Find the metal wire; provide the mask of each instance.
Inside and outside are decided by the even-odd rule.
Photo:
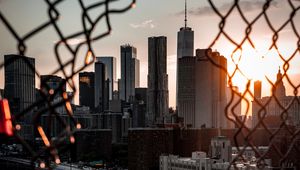
[[[300,8],[300,6],[297,6],[290,0],[283,1],[291,7],[289,18],[280,26],[276,29],[269,18],[272,13],[268,13],[271,4],[273,0],[265,0],[260,12],[251,20],[247,19],[246,14],[241,7],[240,0],[234,0],[232,4],[225,14],[222,14],[221,9],[217,7],[213,0],[208,0],[210,7],[220,19],[218,33],[208,47],[213,49],[222,36],[226,38],[227,42],[235,47],[230,56],[232,60],[235,53],[243,50],[243,45],[249,43],[253,49],[257,49],[252,39],[253,35],[252,31],[255,24],[262,20],[266,22],[272,36],[272,41],[270,43],[269,50],[274,49],[283,63],[283,77],[287,82],[294,90],[294,98],[285,106],[275,94],[278,85],[266,77],[267,81],[272,88],[272,95],[267,101],[263,102],[255,98],[252,90],[250,89],[252,81],[248,79],[244,90],[241,94],[234,90],[233,79],[237,74],[245,75],[242,68],[240,68],[239,62],[235,62],[235,67],[232,72],[228,72],[227,68],[220,65],[210,58],[209,59],[214,65],[227,73],[229,86],[232,94],[224,111],[227,119],[233,123],[238,128],[234,136],[234,145],[238,147],[238,156],[230,162],[234,166],[239,159],[245,159],[242,157],[247,147],[251,147],[258,158],[258,166],[262,168],[265,166],[265,161],[268,157],[268,153],[276,154],[280,158],[279,162],[279,166],[284,167],[294,154],[299,152],[299,135],[300,131],[298,127],[292,127],[286,123],[289,115],[289,110],[294,102],[300,103],[299,99],[297,96],[300,84],[294,84],[288,74],[291,60],[300,52],[300,35],[297,29],[297,23],[295,17]],[[74,76],[87,67],[92,64],[95,59],[95,53],[92,47],[92,43],[103,38],[111,33],[110,15],[114,13],[123,13],[136,5],[134,0],[127,6],[121,9],[110,9],[110,3],[117,0],[105,0],[86,6],[82,0],[78,0],[81,10],[81,22],[83,29],[76,33],[67,36],[63,34],[57,22],[60,16],[60,12],[57,7],[65,0],[54,0],[56,1],[44,0],[48,7],[48,21],[42,24],[24,35],[18,34],[14,27],[10,24],[8,20],[0,10],[0,19],[15,39],[17,42],[17,50],[20,55],[25,55],[27,50],[27,41],[49,27],[53,27],[59,38],[61,40],[54,45],[54,54],[59,66],[51,74],[62,73],[64,78],[71,89],[75,92],[77,91],[74,80]],[[66,147],[62,144],[67,138],[70,142],[74,142],[73,131],[69,124],[66,123],[55,110],[55,109],[64,105],[72,121],[74,127],[80,128],[80,124],[74,119],[72,110],[70,103],[74,96],[68,96],[63,90],[63,83],[58,88],[51,92],[45,91],[41,93],[42,98],[13,118],[14,126],[17,127],[17,122],[25,115],[33,111],[36,106],[43,105],[47,106],[37,111],[33,118],[34,126],[40,134],[43,139],[45,146],[43,150],[36,151],[24,140],[15,132],[15,136],[27,149],[32,154],[32,163],[39,159],[43,164],[42,154],[48,151],[55,162],[59,158],[57,151],[59,147]],[[55,139],[48,139],[40,123],[41,116],[46,113],[55,116],[64,127],[64,131]],[[291,56],[285,56],[279,52],[279,34],[289,25],[297,39],[297,46]],[[238,42],[234,40],[233,35],[225,31],[225,26],[230,25],[229,17],[233,15],[233,11],[236,11],[246,25],[244,36],[242,40]],[[245,114],[247,116],[251,105],[248,95],[253,100],[252,104],[258,105],[259,109],[257,113],[258,121],[252,128],[246,127],[246,119],[239,119],[239,115],[235,112],[235,108],[243,101],[246,105]],[[265,121],[268,115],[267,108],[273,100],[280,109],[280,115],[281,123],[278,128],[269,128]],[[252,140],[254,133],[262,129],[269,135],[269,148],[267,152],[261,153],[258,148]],[[76,67],[75,64],[78,58],[78,53],[83,46],[87,46],[85,61],[84,66]],[[91,36],[102,19],[106,22],[107,30],[103,33],[95,36]],[[62,62],[62,57],[58,50],[64,46],[73,57],[66,62]],[[72,49],[67,40],[84,35],[85,40]],[[89,14],[90,10],[104,6],[104,11],[93,20]],[[56,95],[61,95],[63,99],[59,102],[54,103],[53,100]],[[288,143],[285,149],[282,149],[282,142],[277,142],[284,139]],[[72,71],[68,74],[66,68],[71,65]],[[238,139],[241,135],[244,139],[242,144]],[[0,69],[4,68],[4,63],[0,63]],[[240,61],[244,57],[240,55],[237,61]],[[234,96],[239,96],[238,101],[234,100]],[[41,76],[35,69],[35,74],[39,77]],[[31,67],[28,61],[24,61]],[[243,146],[243,149],[239,149],[239,146]],[[206,56],[209,56],[209,49]],[[17,132],[17,128],[13,129]]]
[[[112,29],[111,25],[110,16],[112,14],[120,14],[125,12],[135,6],[135,0],[132,0],[127,6],[117,9],[112,9],[109,5],[117,0],[103,0],[89,5],[85,5],[82,0],[78,0],[81,10],[81,22],[83,29],[76,33],[67,36],[62,33],[62,28],[59,27],[58,22],[60,15],[58,7],[65,0],[57,0],[53,1],[49,0],[44,0],[48,8],[47,13],[48,21],[35,28],[24,35],[20,35],[0,10],[0,19],[12,35],[17,42],[17,46],[16,50],[21,55],[25,55],[27,50],[27,43],[29,39],[37,35],[45,29],[49,27],[53,27],[60,40],[54,46],[54,55],[58,63],[57,68],[49,75],[60,73],[62,73],[65,80],[68,85],[74,93],[77,91],[74,81],[74,76],[87,67],[92,64],[95,59],[95,53],[92,47],[93,42],[97,41],[110,34]],[[70,143],[74,143],[74,138],[73,133],[75,128],[79,129],[82,126],[73,118],[73,111],[70,102],[74,97],[67,94],[63,89],[64,83],[61,83],[58,88],[50,90],[50,88],[47,84],[43,84],[48,90],[44,91],[40,91],[41,98],[33,104],[13,117],[14,130],[16,139],[18,139],[29,152],[32,156],[31,162],[39,161],[41,167],[47,166],[46,161],[42,156],[48,153],[55,164],[60,162],[58,151],[62,147],[69,147],[65,144],[67,140]],[[34,147],[27,143],[17,132],[20,128],[18,121],[27,114],[32,113],[34,108],[41,105],[46,106],[35,112],[35,114],[32,121],[36,130],[40,135],[45,145],[42,150],[34,150]],[[44,130],[40,122],[41,116],[49,113],[49,118],[53,116],[63,125],[64,129],[56,138],[49,139]],[[56,108],[63,106],[66,108],[68,114],[73,124],[72,126],[64,120],[56,111]],[[78,53],[83,46],[87,46],[87,49],[84,64],[78,67],[75,65],[78,58]],[[62,57],[58,49],[64,46],[73,57],[66,62],[62,62]],[[94,35],[95,28],[104,19],[107,29],[104,33]],[[84,41],[80,43],[73,49],[68,41],[68,40],[79,37],[81,36],[85,37]],[[104,10],[93,20],[88,12],[95,9],[100,9],[104,6]],[[22,60],[33,70],[35,71],[36,76],[40,77],[40,75],[36,69],[25,59]],[[58,102],[53,102],[56,95],[61,95],[62,100]],[[71,73],[67,73],[66,69],[70,65],[72,68]],[[0,63],[0,69],[3,69],[4,63]],[[51,119],[49,119],[49,126],[51,126]],[[8,64],[14,61],[7,61]]]
[[[222,9],[217,7],[213,0],[208,0],[210,7],[220,19],[219,26],[219,30],[216,36],[211,43],[208,48],[213,48],[223,35],[228,43],[223,46],[232,45],[235,47],[231,54],[231,58],[235,66],[234,70],[230,72],[224,67],[215,62],[212,58],[209,58],[212,63],[227,73],[228,79],[228,84],[231,90],[231,97],[227,104],[224,113],[227,119],[233,123],[239,128],[234,135],[234,144],[237,148],[238,154],[230,163],[236,168],[237,161],[243,159],[243,155],[247,147],[251,147],[258,159],[258,168],[264,168],[266,159],[272,154],[272,157],[280,157],[278,165],[279,167],[284,168],[289,162],[293,162],[296,167],[300,168],[297,158],[295,158],[296,154],[299,154],[299,134],[300,132],[299,127],[292,126],[287,124],[287,120],[291,113],[289,111],[295,101],[299,105],[298,89],[300,84],[294,84],[287,73],[290,67],[291,60],[300,52],[300,37],[296,27],[300,25],[295,21],[295,17],[300,8],[300,5],[296,6],[291,0],[287,0],[280,3],[286,3],[291,8],[288,19],[281,24],[277,29],[269,18],[275,14],[267,11],[270,11],[270,6],[273,0],[264,0],[259,13],[251,20],[247,19],[247,15],[245,11],[243,11],[240,5],[242,1],[238,0],[234,0],[232,4],[224,14],[220,13]],[[248,81],[245,86],[245,91],[241,94],[234,90],[233,81],[234,77],[238,74],[245,75],[242,68],[240,68],[239,62],[234,62],[233,55],[238,51],[243,51],[243,46],[248,42],[254,50],[256,47],[253,41],[253,26],[262,20],[266,21],[269,31],[273,36],[268,50],[274,49],[283,63],[283,76],[279,81],[286,79],[288,84],[285,85],[291,86],[294,90],[293,98],[288,104],[284,104],[275,94],[277,89],[278,84],[273,82],[267,77],[265,78],[272,88],[272,95],[264,101],[256,99],[253,92],[250,88],[251,80],[244,76]],[[278,45],[279,34],[288,26],[290,26],[297,40],[296,45],[297,46],[291,56],[286,56],[279,51],[279,43]],[[229,20],[229,17],[234,14],[234,10],[236,15],[240,16],[241,20],[246,24],[244,35],[241,41],[235,41],[232,35],[225,31],[225,26],[232,24]],[[252,106],[257,105],[259,109],[257,113],[253,113],[258,115],[258,122],[251,128],[246,126],[246,119],[241,120],[235,110],[238,104],[244,101],[246,106],[244,113],[247,117],[251,103],[253,99]],[[266,121],[267,116],[274,114],[267,112],[267,109],[273,100],[280,111],[279,117],[280,119],[280,125],[274,129],[267,126]],[[269,140],[269,148],[267,152],[263,153],[259,152],[258,147],[254,144],[252,139],[255,133],[261,129],[265,131],[265,135]],[[240,135],[244,139],[242,144],[238,138]],[[234,99],[234,95],[239,96],[237,103]],[[238,61],[240,61],[243,56],[239,55]],[[281,149],[283,145],[285,145],[285,149]],[[243,149],[239,149],[239,146],[243,146]],[[209,51],[207,51],[207,56],[209,56]]]

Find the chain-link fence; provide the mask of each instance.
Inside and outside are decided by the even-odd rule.
[[[237,148],[237,156],[231,161],[231,165],[236,165],[240,162],[245,160],[245,154],[249,148],[254,152],[257,159],[257,166],[262,168],[266,165],[266,160],[271,158],[279,162],[274,164],[282,168],[291,167],[295,166],[299,168],[297,157],[297,153],[299,153],[299,102],[298,91],[299,85],[291,78],[289,70],[295,58],[299,58],[300,40],[298,26],[297,13],[300,9],[299,2],[291,0],[277,1],[270,0],[262,1],[248,2],[236,0],[225,9],[216,5],[216,1],[208,0],[211,8],[220,20],[218,34],[208,47],[212,49],[221,38],[226,38],[224,46],[234,46],[234,50],[232,50],[229,58],[234,64],[234,68],[231,72],[211,59],[212,63],[227,73],[228,77],[228,85],[231,90],[231,97],[227,104],[226,108],[224,113],[229,121],[233,122],[238,129],[234,136],[234,144]],[[262,42],[267,46],[266,51],[275,51],[271,57],[271,60],[280,60],[283,71],[278,73],[276,81],[272,81],[271,78],[265,75],[264,80],[255,82],[246,76],[240,62],[244,57],[243,52],[248,43],[250,44],[248,48],[255,50],[259,48],[254,39],[257,32],[253,33],[253,28],[264,21],[266,26],[262,28],[267,31],[268,34],[272,34],[270,40]],[[280,3],[288,7],[289,11],[286,18],[279,26],[274,24],[274,16],[278,17],[278,13],[271,10],[272,3]],[[232,15],[239,16],[242,22],[241,27],[245,24],[244,32],[241,32],[242,37],[240,41],[235,40],[235,35],[225,30],[237,21],[229,20]],[[281,47],[283,44],[279,42],[279,36],[288,29],[290,31],[289,38],[290,43],[294,43],[295,47],[292,46],[284,47],[291,51],[291,54],[283,53]],[[236,91],[233,81],[238,74],[246,79],[245,88],[242,93]],[[257,137],[266,138],[268,146],[264,152],[260,150]],[[261,97],[262,83],[269,85],[271,92],[270,96]],[[256,3],[256,7],[259,12],[250,18],[246,8],[251,8],[251,3]],[[245,109],[243,109],[243,118],[237,113],[236,108],[239,103],[243,103]],[[252,122],[247,125],[247,117],[252,111]],[[285,93],[285,87],[290,88],[293,93],[288,96]],[[252,70],[259,69],[259,66],[249,64]],[[264,132],[260,136],[256,135],[259,131]],[[283,14],[279,14],[280,19],[284,18]],[[265,62],[263,67],[270,67]],[[278,65],[271,65],[271,67],[278,67]],[[254,83],[254,90],[251,88]],[[273,20],[269,19],[273,17]]]
[[[48,74],[52,75],[57,74],[62,74],[65,82],[60,83],[58,87],[53,89],[46,83],[40,85],[44,87],[40,92],[39,99],[25,109],[16,114],[12,118],[14,136],[26,149],[32,155],[31,160],[32,163],[37,162],[41,168],[49,166],[49,159],[56,163],[60,163],[58,151],[68,147],[70,143],[74,143],[75,139],[73,135],[74,129],[81,129],[81,124],[73,116],[73,111],[71,103],[77,90],[75,83],[74,76],[94,62],[95,58],[95,54],[91,44],[110,34],[112,29],[110,20],[111,14],[116,14],[123,13],[135,6],[135,0],[128,2],[127,6],[119,8],[112,8],[111,4],[117,0],[108,0],[96,2],[86,5],[83,0],[79,0],[81,19],[77,23],[81,23],[82,29],[78,32],[69,35],[65,35],[58,23],[61,11],[59,7],[65,0],[45,0],[47,7],[47,12],[48,20],[24,35],[20,35],[13,26],[5,16],[0,10],[0,20],[11,34],[16,42],[19,55],[26,55],[27,47],[27,43],[29,39],[37,35],[47,28],[52,27],[55,31],[60,40],[54,44],[54,55],[58,63],[55,70]],[[28,115],[34,113],[31,121],[34,125],[34,129],[41,137],[44,147],[38,149],[24,140],[23,136],[19,135],[18,131],[23,131],[24,126],[18,122]],[[22,60],[37,77],[41,78],[41,76],[32,63],[26,58],[17,58],[13,57],[8,59],[0,65],[0,70],[17,60]],[[47,135],[51,129],[53,118],[61,125],[63,130],[56,136],[50,139]],[[83,46],[87,47],[84,63],[79,62],[79,66],[75,65],[78,58],[79,51],[83,49]],[[63,56],[58,49],[64,46],[73,57],[67,61],[63,61]],[[65,107],[66,111],[69,116],[70,122],[63,118],[56,110],[61,107]],[[102,33],[96,33],[95,28],[103,21],[106,25],[107,30]],[[79,37],[84,37],[84,41],[79,42],[75,47],[71,45],[69,40]],[[48,127],[43,127],[40,122],[43,115],[49,114],[47,121]],[[95,18],[91,16],[91,11],[96,9],[100,11]],[[73,94],[68,94],[65,88],[66,84],[70,87]],[[70,73],[67,67],[72,68]],[[61,100],[56,100],[59,95]],[[47,78],[43,81],[47,82]]]
[[[211,8],[220,19],[218,33],[208,48],[214,48],[216,43],[223,37],[227,43],[235,47],[228,58],[234,63],[234,69],[230,71],[210,59],[213,64],[227,73],[228,79],[228,85],[232,94],[224,112],[228,120],[232,122],[238,129],[234,136],[234,145],[237,146],[237,155],[231,162],[232,165],[236,165],[241,161],[245,161],[244,154],[249,146],[258,159],[256,161],[259,167],[262,167],[266,164],[265,160],[271,157],[277,157],[279,167],[293,166],[289,163],[297,164],[298,168],[297,154],[299,153],[299,119],[300,115],[298,91],[300,84],[295,84],[288,73],[292,60],[298,56],[300,51],[300,35],[298,30],[296,17],[300,8],[299,1],[293,0],[281,0],[290,7],[289,17],[280,26],[275,27],[269,17],[275,13],[269,11],[271,4],[276,1],[271,0],[259,1],[261,5],[258,14],[250,20],[242,9],[240,0],[235,0],[225,11],[217,6],[214,1],[208,0]],[[59,37],[60,41],[55,43],[53,51],[58,64],[56,70],[49,74],[54,74],[61,73],[66,82],[73,92],[78,91],[74,80],[74,76],[94,62],[95,54],[91,44],[110,34],[111,30],[110,15],[114,13],[124,13],[135,5],[135,0],[122,9],[110,9],[110,3],[116,0],[106,0],[89,5],[85,5],[82,0],[78,0],[81,10],[81,18],[82,30],[76,33],[67,36],[63,34],[62,29],[58,23],[60,15],[59,6],[64,0],[54,0],[56,1],[44,0],[48,7],[48,21],[42,24],[24,35],[20,35],[0,10],[0,19],[5,26],[17,42],[17,50],[20,55],[25,55],[27,50],[27,41],[47,28],[52,26]],[[41,91],[41,98],[32,105],[13,117],[14,136],[25,146],[32,156],[32,162],[39,161],[41,167],[47,166],[41,156],[48,152],[49,156],[54,162],[59,163],[58,148],[63,147],[67,147],[66,143],[73,143],[75,139],[73,136],[74,129],[80,129],[82,125],[72,117],[73,113],[70,102],[75,95],[68,95],[65,91],[62,83],[57,89],[52,89],[45,84],[47,90]],[[242,52],[246,43],[250,44],[250,48],[257,49],[253,37],[253,27],[263,20],[266,23],[268,31],[272,36],[271,41],[263,43],[269,44],[268,49],[276,52],[275,56],[281,60],[283,72],[278,75],[276,82],[272,81],[269,77],[265,77],[264,83],[270,84],[271,90],[271,96],[263,98],[253,92],[252,87],[253,81],[246,76],[245,90],[241,93],[237,92],[233,80],[237,74],[245,75],[243,69],[239,64],[243,57]],[[41,109],[35,110],[33,118],[34,127],[41,137],[44,144],[44,148],[39,150],[35,149],[19,136],[17,132],[22,128],[18,121],[27,114],[32,112],[38,105],[45,105]],[[64,129],[56,138],[50,139],[45,135],[44,128],[40,124],[41,116],[46,113],[53,116],[63,125]],[[279,36],[287,26],[293,33],[293,38],[297,39],[295,43],[296,48],[292,49],[292,54],[288,56],[280,51]],[[230,16],[234,14],[239,16],[246,26],[244,30],[244,35],[241,41],[236,41],[230,33],[226,32],[226,28],[231,26]],[[257,143],[253,139],[260,130],[267,137],[268,147],[263,153]],[[79,67],[75,66],[78,56],[79,51],[83,46],[87,47],[84,65]],[[72,121],[72,126],[68,123],[57,113],[56,108],[61,106],[65,107]],[[103,19],[106,23],[107,31],[101,34],[96,35],[92,34],[97,26]],[[59,49],[63,45],[73,57],[69,61],[63,62]],[[281,93],[283,81],[293,90],[292,96],[286,96]],[[72,48],[68,40],[84,35],[85,40]],[[99,7],[104,7],[104,11],[95,18],[91,17],[89,11]],[[243,103],[244,110],[241,119],[241,114],[236,113],[236,107],[238,107],[239,103]],[[247,117],[251,112],[252,107],[252,127],[247,126]],[[36,76],[40,77],[40,75],[26,59],[25,61],[35,72]],[[57,102],[53,102],[54,98],[59,95],[63,98]],[[13,61],[8,60],[7,63],[1,63],[0,69],[3,69],[5,64],[8,64]],[[260,89],[261,82],[258,82],[254,87]],[[71,65],[71,73],[65,69]],[[241,55],[236,56],[237,52]]]

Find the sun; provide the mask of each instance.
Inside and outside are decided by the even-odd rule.
[[[234,86],[238,86],[240,90],[244,91],[248,82],[249,81],[253,82],[259,80],[265,82],[267,81],[266,77],[270,79],[270,80],[274,80],[278,71],[278,67],[283,65],[283,63],[280,59],[275,49],[270,50],[265,47],[261,46],[254,48],[249,45],[245,45],[242,49],[236,51],[236,52],[232,53],[232,51],[227,53],[231,55],[227,56],[227,67],[229,76],[232,76],[232,83]],[[233,74],[236,69],[238,70]]]

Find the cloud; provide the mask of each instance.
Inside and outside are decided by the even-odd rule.
[[[153,24],[153,20],[145,20],[147,21],[143,21],[143,22],[139,24],[135,24],[131,23],[130,26],[133,28],[147,28],[147,27],[151,28],[151,29],[155,27],[154,22]]]
[[[262,9],[265,3],[266,2],[262,1],[245,0],[239,2],[239,5],[243,12],[249,12]],[[216,15],[216,14],[210,6],[203,6],[205,7],[192,8],[188,10],[188,13],[192,15],[205,15],[207,16],[212,15]],[[229,3],[225,3],[220,6],[217,6],[217,8],[219,11],[219,12],[223,14],[227,12],[233,4],[233,2]],[[277,1],[273,1],[270,3],[270,7],[278,7],[278,3]],[[181,11],[176,14],[178,15],[184,15],[184,11]]]
[[[68,38],[67,43],[72,46],[77,45],[81,43],[87,41],[83,38],[71,38],[73,39],[69,39]],[[58,41],[54,41],[55,45]]]

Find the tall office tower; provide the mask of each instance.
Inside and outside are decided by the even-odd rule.
[[[185,112],[181,114],[187,114],[185,113],[191,111],[189,110],[183,110],[183,108],[185,104],[178,101],[182,95],[183,94],[179,94],[179,86],[182,87],[183,85],[184,84],[180,85],[181,81],[178,79],[182,79],[184,75],[185,76],[183,72],[179,72],[179,69],[184,70],[184,68],[180,68],[181,65],[184,64],[188,64],[184,62],[179,62],[179,58],[180,59],[184,57],[190,57],[194,56],[194,32],[191,27],[187,27],[187,13],[186,0],[185,3],[185,19],[184,21],[185,23],[184,27],[181,27],[177,34],[177,69],[176,82],[177,80],[176,89],[176,104],[179,110],[180,106],[181,108],[181,112]]]
[[[226,93],[227,81],[226,72],[212,64],[208,57],[214,61],[217,64],[227,70],[227,59],[223,56],[221,56],[218,52],[214,52],[210,49],[197,49],[196,52],[195,76],[195,87],[196,91],[195,96],[195,127],[197,128],[201,127],[216,128],[223,127],[221,128],[226,128],[225,106],[226,106]]]
[[[167,63],[167,37],[162,36],[158,37],[149,37],[148,40],[148,80],[147,103],[147,116],[146,118],[148,126],[155,126],[153,125],[164,123],[164,118],[167,113],[168,115],[168,101],[169,103],[168,94],[168,86]]]
[[[90,107],[90,110],[94,110],[95,108],[95,73],[93,72],[82,72],[80,73],[79,74],[79,101],[80,105],[82,105]]]
[[[178,31],[177,38],[177,59],[187,56],[194,56],[194,32],[191,27],[187,27],[187,17],[186,0],[185,2],[185,26],[180,28],[180,31]]]
[[[30,106],[36,101],[35,88],[35,59],[23,56],[10,54],[12,55],[4,55],[5,73],[5,85],[4,96],[8,99],[10,106],[11,111],[13,115],[18,114],[23,111]],[[26,123],[30,123],[31,121],[32,114],[26,114],[24,121]]]
[[[262,98],[261,97],[261,94],[262,82],[258,80],[254,82],[254,97],[258,99]]]
[[[18,114],[24,111],[29,107],[34,104],[36,100],[35,81],[35,59],[19,55],[10,54],[12,55],[4,55],[5,77],[4,97],[8,99],[12,115]],[[32,141],[34,139],[33,134],[34,134],[32,122],[32,117],[34,110],[32,109],[25,113],[23,118],[18,120],[22,127],[22,128],[19,132],[19,134],[23,139]]]
[[[140,69],[139,65],[139,61],[136,56],[136,51],[137,51],[135,47],[128,45],[125,45],[121,46],[121,86],[120,99],[125,101],[128,102],[132,99],[134,98],[135,92],[135,88],[138,87],[140,82],[139,77],[139,73]]]
[[[195,89],[195,79],[198,77],[195,77],[195,67],[196,57],[184,57],[178,59],[178,66],[177,70],[178,74],[177,81],[178,79],[177,90],[177,106],[179,117],[185,118],[184,119],[184,124],[189,127],[191,126],[195,126]]]
[[[99,60],[95,62],[94,71],[95,69],[95,84],[94,89],[95,101],[94,99],[95,105],[94,103],[95,110],[96,112],[101,113],[108,109],[109,105],[109,98],[110,92],[112,93],[109,88],[111,87],[111,80],[108,78],[107,73],[107,65]]]
[[[96,57],[96,61],[99,61],[105,64],[106,68],[107,80],[108,78],[109,84],[109,100],[112,100],[113,98],[113,91],[117,89],[116,76],[116,58],[111,56],[106,56],[108,57]]]

